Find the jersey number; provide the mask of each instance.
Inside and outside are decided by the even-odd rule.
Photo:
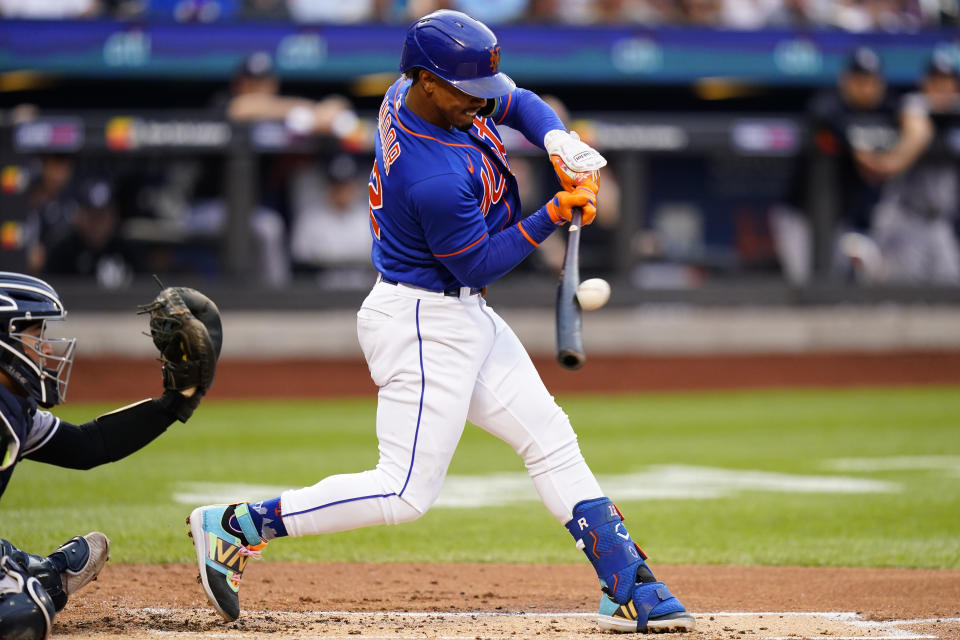
[[[380,226],[373,211],[382,209],[383,202],[382,185],[378,165],[375,159],[374,162],[368,187],[368,196],[370,220],[372,231],[377,240],[380,240],[381,236]]]

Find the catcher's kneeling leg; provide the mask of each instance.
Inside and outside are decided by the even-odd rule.
[[[53,602],[56,612],[62,610],[67,603],[68,597],[96,578],[109,556],[109,541],[105,535],[99,532],[92,532],[83,537],[77,536],[59,546],[56,550],[46,557],[31,554],[19,549],[8,541],[0,538],[0,556],[8,556],[30,576],[36,579]]]
[[[16,547],[7,540],[0,539],[0,555],[7,556],[29,576],[35,578],[49,596],[54,605],[56,611],[62,610],[68,600],[62,584],[61,569],[55,566],[50,558],[46,558],[26,552]]]
[[[601,600],[598,624],[605,629],[625,631],[688,631],[694,629],[695,619],[664,584],[656,579],[645,562],[646,556],[630,536],[623,523],[623,518],[616,506],[606,497],[579,502],[573,509],[573,518],[565,525],[594,567],[600,580],[604,594]]]
[[[19,640],[41,640],[47,638],[55,615],[54,605],[50,597],[37,579],[30,576],[24,568],[9,555],[0,555],[0,638],[15,638]]]

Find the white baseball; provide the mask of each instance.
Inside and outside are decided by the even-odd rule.
[[[600,308],[606,304],[609,299],[611,292],[611,288],[608,282],[601,278],[591,278],[580,283],[576,291],[577,298],[580,305],[583,310],[594,310]]]

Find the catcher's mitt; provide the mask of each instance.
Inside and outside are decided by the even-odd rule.
[[[156,347],[159,351],[166,402],[181,421],[186,421],[212,384],[222,344],[222,328],[219,310],[209,298],[195,289],[183,287],[167,287],[161,291],[151,303],[139,307],[138,314],[150,314],[150,334]],[[168,392],[178,392],[175,398]]]

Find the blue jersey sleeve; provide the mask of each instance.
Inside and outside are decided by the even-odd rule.
[[[555,230],[555,226],[550,219],[545,207],[502,231],[490,235],[467,180],[454,172],[430,177],[411,186],[409,190],[411,201],[416,203],[418,216],[430,251],[463,285],[478,288],[485,286],[507,273],[529,255],[532,250]]]
[[[503,124],[521,132],[527,140],[543,149],[543,140],[546,133],[555,129],[566,130],[562,122],[552,108],[548,105],[535,93],[525,89],[518,88],[507,95],[496,99],[497,103],[489,118],[497,125]]]

